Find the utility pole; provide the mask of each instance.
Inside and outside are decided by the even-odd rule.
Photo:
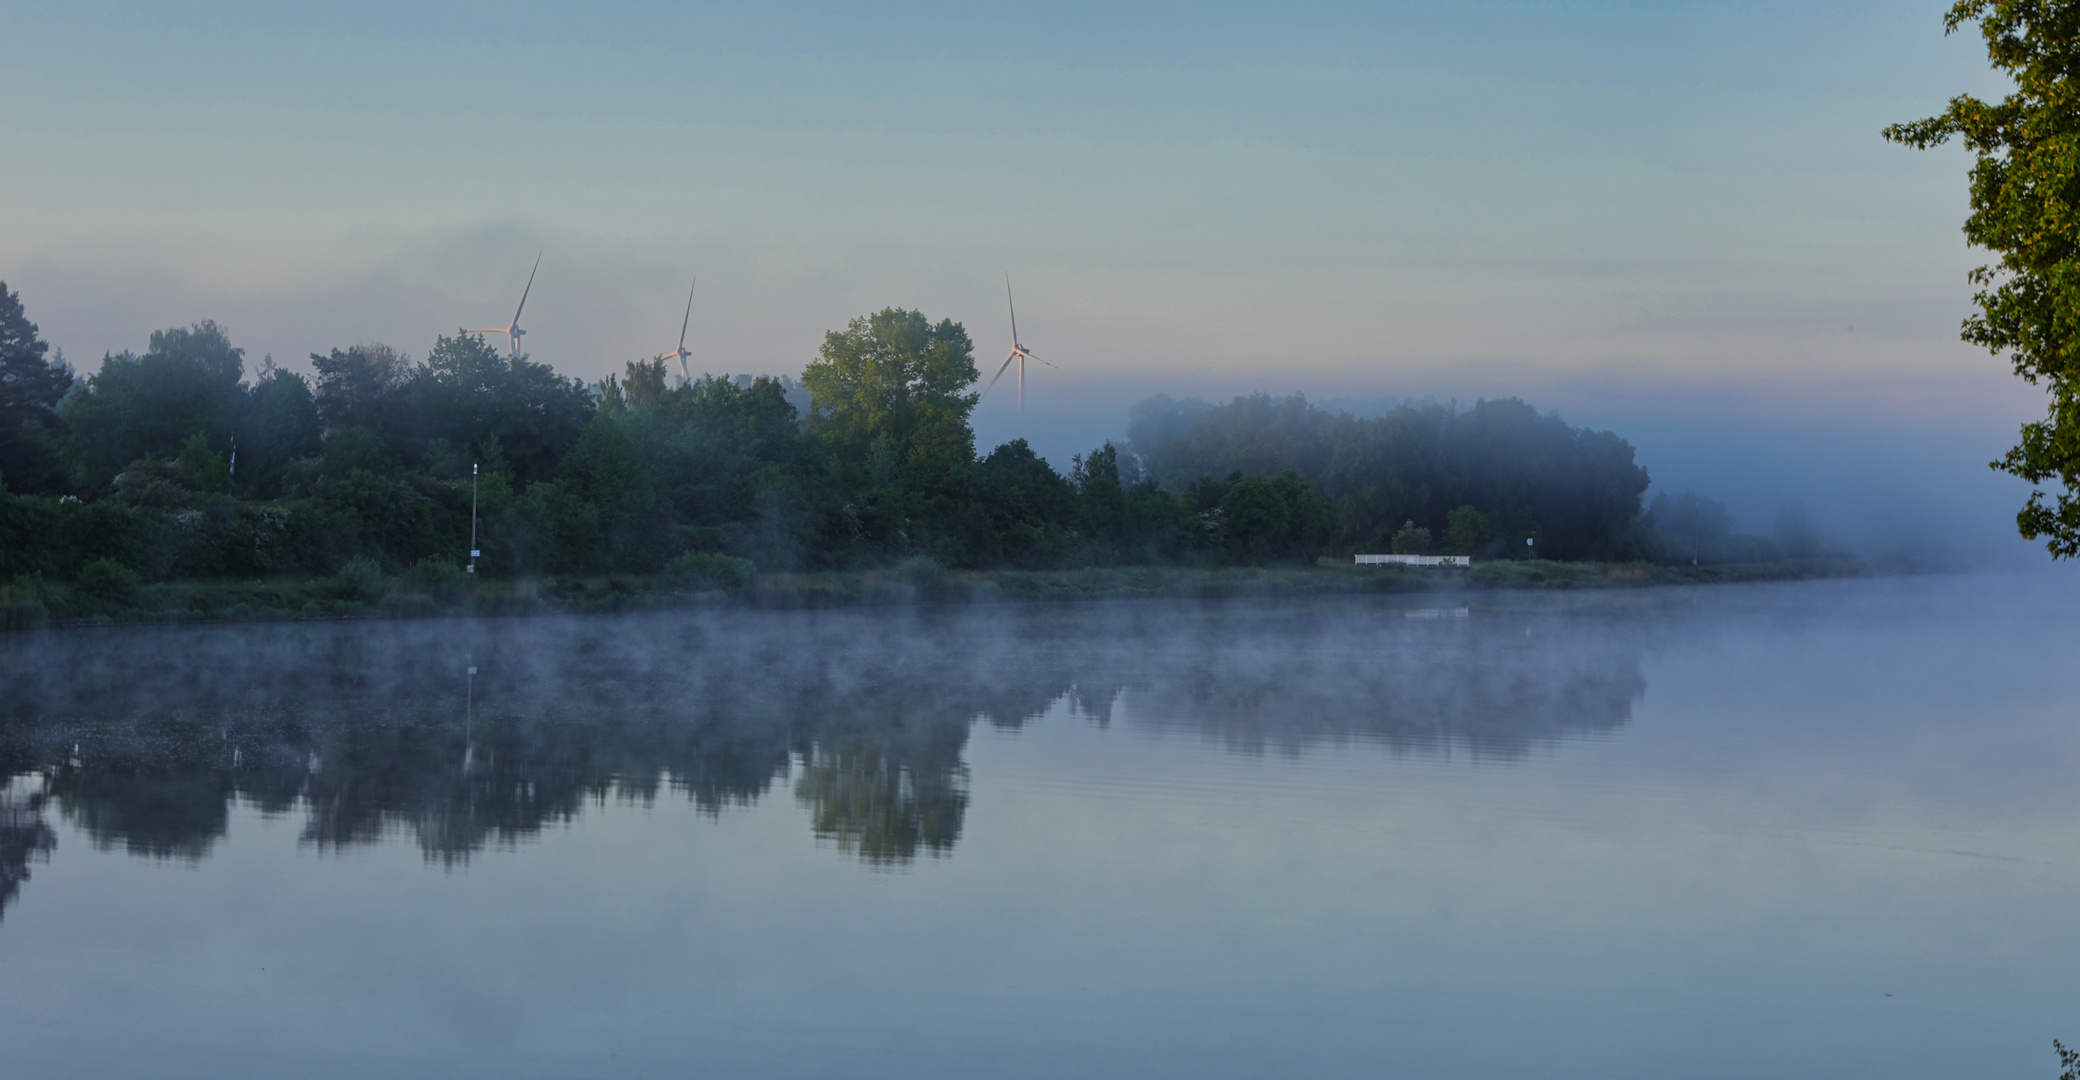
[[[478,509],[478,478],[479,464],[472,463],[472,532],[470,546],[470,559],[467,569],[468,573],[474,574],[476,561],[480,554],[478,547],[477,527]]]

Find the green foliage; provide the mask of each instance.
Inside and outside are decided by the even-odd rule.
[[[477,586],[456,568],[475,531],[480,579],[549,574],[617,605],[643,591],[629,576],[667,571],[676,589],[745,588],[753,574],[856,570],[885,585],[884,567],[930,591],[979,570],[1066,570],[1106,579],[1123,566],[1309,563],[1339,543],[1385,543],[1398,521],[1435,532],[1465,514],[1499,532],[1566,531],[1574,502],[1604,500],[1585,535],[1638,501],[1630,447],[1613,436],[1579,432],[1518,402],[1485,403],[1468,412],[1423,406],[1377,422],[1329,415],[1299,399],[1248,398],[1220,408],[1159,398],[1136,411],[1137,450],[1108,443],[1074,459],[1065,477],[1019,439],[976,461],[968,416],[975,402],[972,345],[960,325],[889,308],[828,336],[803,381],[723,375],[676,381],[659,360],[636,361],[592,390],[467,334],[440,338],[423,364],[380,344],[313,354],[314,381],[263,364],[252,386],[241,385],[242,356],[213,323],[155,334],[145,356],[115,355],[66,405],[80,454],[85,502],[0,493],[0,573],[72,582],[96,559],[122,565],[164,597],[176,582],[218,582],[194,594],[205,605],[257,578],[302,575],[326,582],[322,601],[434,609]],[[1242,462],[1250,467],[1180,474],[1201,461]],[[384,600],[383,573],[402,570],[397,596]],[[514,603],[533,602],[532,586],[515,586]],[[614,586],[602,593],[584,584],[604,574]]]
[[[414,370],[408,386],[413,429],[403,448],[408,460],[417,460],[429,439],[445,438],[458,447],[484,447],[495,439],[514,479],[524,483],[552,477],[591,419],[594,404],[584,385],[524,356],[508,358],[479,336],[458,332],[458,336],[439,338],[424,364]]]
[[[1295,470],[1288,469],[1270,478],[1271,484],[1288,511],[1287,533],[1283,541],[1283,554],[1287,557],[1302,557],[1312,555],[1332,537],[1335,526],[1334,513],[1326,499]]]
[[[1490,520],[1476,508],[1470,505],[1464,505],[1450,511],[1447,517],[1447,528],[1445,544],[1446,553],[1456,555],[1474,555],[1492,536],[1494,531]]]
[[[979,395],[965,390],[978,379],[969,338],[962,326],[947,319],[934,326],[921,312],[890,308],[870,316],[852,320],[845,331],[828,334],[816,360],[804,370],[803,381],[811,393],[818,428],[836,441],[862,447],[878,436],[890,437],[906,452],[919,443],[930,453],[945,453],[965,443],[972,456],[972,437],[960,431]]]
[[[806,425],[819,441],[830,500],[823,535],[830,561],[874,564],[923,550],[954,562],[965,558],[988,534],[987,514],[973,503],[974,447],[968,416],[979,396],[966,390],[978,376],[966,330],[949,320],[934,325],[920,313],[892,308],[852,321],[845,331],[828,334],[816,358],[802,377],[813,403]]]
[[[2080,1080],[2080,1050],[2066,1048],[2059,1040],[2053,1039],[2053,1046],[2063,1070],[2058,1080]]]
[[[386,345],[378,343],[333,350],[328,354],[311,353],[310,358],[316,372],[316,387],[312,402],[326,430],[362,428],[388,439],[404,439],[412,427],[406,390],[413,373],[410,358]]]
[[[404,580],[407,587],[423,593],[444,604],[452,604],[464,598],[469,592],[468,576],[453,560],[442,558],[420,559],[405,571]]]
[[[904,560],[896,566],[896,573],[908,584],[924,590],[936,590],[946,581],[946,568],[935,559],[927,555],[918,555]]]
[[[94,600],[117,607],[126,607],[134,602],[141,580],[136,572],[113,559],[103,557],[88,562],[79,573],[75,586],[79,593]]]
[[[2080,556],[2080,155],[2080,87],[2072,76],[2080,60],[2080,5],[2070,0],[1958,0],[1945,15],[1945,34],[1977,21],[1993,67],[2011,77],[2016,89],[1996,103],[1960,94],[1937,116],[1885,128],[1885,139],[1923,150],[1957,137],[1977,157],[1970,175],[1970,212],[1963,229],[1968,242],[1997,254],[1998,262],[1971,270],[1978,312],[1964,322],[1962,339],[2008,357],[2016,374],[2032,385],[2045,385],[2051,399],[2046,418],[2022,426],[2020,442],[1993,466],[2039,485],[2055,479],[2063,488],[2048,505],[2043,491],[2033,492],[2016,520],[2025,538],[2042,539],[2055,559]]]
[[[592,397],[583,385],[523,356],[510,358],[480,337],[459,331],[455,337],[438,337],[426,360],[418,365],[391,347],[375,343],[311,356],[318,373],[313,402],[327,431],[366,430],[405,465],[425,465],[435,444],[525,483],[551,478],[594,414]]]
[[[749,587],[756,579],[756,565],[748,559],[707,552],[689,551],[669,561],[665,568],[666,577],[687,591],[722,591],[738,592]]]
[[[365,428],[347,428],[332,431],[323,441],[318,463],[321,478],[338,478],[358,470],[381,476],[397,472],[401,466],[399,458],[373,430]]]
[[[228,449],[245,392],[242,386],[243,350],[233,347],[221,326],[206,320],[190,328],[154,331],[145,355],[117,354],[106,356],[99,372],[87,378],[84,388],[66,399],[61,409],[87,481],[95,486],[108,482],[125,464],[142,458],[172,458],[190,437],[201,432],[210,447]]]
[[[351,599],[367,602],[373,602],[381,598],[385,590],[385,576],[381,565],[369,557],[357,555],[342,566],[337,575],[341,590]]]
[[[227,459],[211,450],[205,436],[198,431],[183,445],[176,461],[179,471],[194,491],[224,495],[232,490],[233,482]]]
[[[240,491],[262,498],[274,498],[282,495],[293,463],[319,454],[322,450],[320,415],[307,380],[301,375],[276,368],[267,361],[250,390],[238,428],[236,478]]]
[[[1286,534],[1290,521],[1290,510],[1266,477],[1248,476],[1236,479],[1222,496],[1218,504],[1228,536],[1248,555],[1261,558],[1272,555],[1273,545]]]
[[[60,449],[65,426],[57,413],[58,403],[71,387],[75,376],[61,356],[47,356],[50,347],[38,335],[38,327],[27,318],[20,296],[0,281],[0,487],[23,492],[57,492],[65,488],[66,472]]]
[[[0,630],[9,632],[33,629],[44,624],[50,618],[41,574],[16,575],[9,583],[0,586]]]
[[[1073,457],[1070,479],[1078,494],[1077,514],[1088,536],[1113,541],[1120,539],[1127,525],[1127,496],[1121,481],[1117,448],[1109,441],[1088,455]]]
[[[1258,563],[1270,560],[1312,560],[1334,530],[1334,517],[1326,501],[1293,469],[1271,476],[1246,476],[1238,470],[1219,480],[1204,476],[1193,483],[1177,506],[1172,519],[1191,545],[1220,556]],[[1136,487],[1146,506],[1156,506],[1153,480]]]
[[[1077,492],[1047,461],[1033,452],[1023,438],[997,447],[974,471],[972,491],[978,513],[969,528],[970,546],[968,563],[979,565],[1011,565],[1031,568],[1056,564],[1068,547],[1063,525],[1073,519]]]
[[[1432,548],[1432,535],[1428,529],[1416,525],[1412,520],[1406,522],[1393,536],[1391,542],[1391,551],[1395,554],[1429,555]]]
[[[1234,473],[1268,475],[1291,469],[1333,506],[1338,527],[1326,541],[1346,550],[1384,548],[1405,520],[1438,534],[1447,531],[1450,510],[1471,504],[1520,542],[1535,531],[1543,554],[1563,559],[1628,558],[1637,554],[1635,524],[1648,479],[1629,444],[1611,433],[1579,430],[1518,400],[1481,401],[1467,411],[1448,404],[1403,405],[1371,419],[1321,410],[1298,395],[1282,400],[1256,394],[1221,406],[1155,397],[1130,410],[1130,446],[1146,463],[1149,475],[1171,490],[1183,492],[1205,477]]]
[[[558,476],[560,487],[595,510],[605,563],[613,569],[654,570],[656,563],[644,556],[656,546],[648,542],[654,534],[645,515],[652,503],[650,471],[622,424],[605,409],[596,412],[573,449],[563,460]]]
[[[1736,532],[1731,514],[1718,502],[1692,492],[1658,493],[1640,526],[1646,551],[1657,562],[1679,565],[1703,565],[1770,562],[1787,558],[1806,559],[1824,556],[1824,549],[1800,508],[1789,509],[1779,518],[1778,541]]]
[[[553,482],[541,482],[530,486],[516,505],[516,515],[523,531],[519,562],[524,567],[559,574],[583,573],[605,568],[606,554],[601,543],[600,511],[564,486]]]

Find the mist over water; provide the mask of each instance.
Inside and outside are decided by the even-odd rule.
[[[1465,606],[1385,611],[1321,601],[1250,608],[1193,604],[930,609],[887,612],[660,614],[597,618],[90,631],[46,636],[13,651],[3,679],[9,715],[0,768],[47,777],[41,794],[103,846],[155,857],[202,859],[223,835],[232,804],[307,815],[303,838],[322,849],[412,834],[431,857],[452,861],[578,817],[589,800],[683,798],[705,812],[754,803],[788,781],[815,812],[816,833],[873,862],[952,851],[966,806],[964,750],[973,723],[1013,731],[1061,705],[1106,727],[1122,709],[1150,728],[1187,727],[1231,748],[1296,754],[1318,744],[1374,743],[1404,754],[1461,752],[1496,761],[1523,758],[1538,744],[1622,725],[1643,689],[1636,641],[1534,632],[1536,616],[1491,612],[1476,626]]]
[[[2026,483],[1988,468],[2015,442],[2020,425],[2042,415],[2042,394],[2011,379],[1994,360],[1975,360],[1939,377],[1899,378],[1880,388],[1833,383],[1811,386],[1759,377],[1735,387],[1694,380],[1513,370],[1438,371],[1419,366],[1358,379],[1297,375],[1268,379],[1104,381],[1065,393],[1045,388],[1030,391],[1024,413],[987,398],[975,414],[978,448],[1021,437],[1060,468],[1109,439],[1125,445],[1129,408],[1158,393],[1222,403],[1239,394],[1301,392],[1327,410],[1376,416],[1403,402],[1455,401],[1463,408],[1482,398],[1518,397],[1579,427],[1612,431],[1632,444],[1653,482],[1645,497],[1692,490],[1727,506],[1739,530],[1766,536],[1778,514],[1797,505],[1827,540],[1866,559],[1896,556],[1947,567],[2028,570],[2043,565],[2043,548],[2016,535],[2013,519],[2031,490]]]
[[[1154,1075],[1712,1076],[2028,1074],[2073,1014],[2069,898],[2080,881],[2079,804],[2071,583],[1986,575],[1630,592],[1055,605],[82,630],[0,640],[0,1041],[34,1075],[105,1076],[150,1059],[163,1075]]]

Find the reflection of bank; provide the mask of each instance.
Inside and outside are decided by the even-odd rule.
[[[1520,760],[1540,745],[1614,730],[1626,723],[1646,690],[1639,645],[1624,633],[1586,632],[1551,621],[1477,613],[1461,608],[1412,608],[1350,637],[1347,627],[1295,621],[1279,633],[1215,643],[1195,662],[1138,685],[1122,697],[1121,708],[1137,727],[1196,731],[1235,751],[1299,753],[1315,745],[1376,744],[1396,753],[1466,753],[1478,760]]]
[[[1622,726],[1645,688],[1637,648],[1626,635],[1489,612],[1417,608],[1350,601],[1341,605],[1107,605],[901,617],[878,613],[633,617],[478,624],[335,624],[56,635],[23,646],[24,661],[0,672],[0,765],[35,778],[0,809],[0,885],[10,896],[56,841],[43,815],[53,809],[97,845],[156,859],[202,860],[225,834],[232,804],[303,817],[301,842],[325,851],[409,837],[431,862],[461,864],[487,848],[516,845],[603,802],[686,798],[708,816],[762,801],[776,784],[791,787],[819,840],[866,863],[882,865],[950,853],[960,838],[970,795],[964,752],[975,721],[1014,728],[1068,700],[1072,712],[1108,725],[1116,705],[1132,724],[1189,729],[1239,752],[1302,752],[1315,745],[1368,741],[1401,752],[1468,752],[1479,759],[1518,759],[1542,743]]]

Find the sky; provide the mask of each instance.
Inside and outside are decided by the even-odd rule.
[[[1059,367],[1029,369],[1024,412],[1005,379],[976,411],[981,446],[1022,436],[1058,462],[1124,432],[1126,406],[1152,392],[1215,398],[1256,391],[1377,400],[1517,397],[1633,440],[1658,489],[1705,490],[1757,528],[1792,500],[1853,541],[2012,560],[2031,550],[2009,534],[2026,487],[1985,468],[2044,401],[1996,359],[1956,340],[1970,303],[1964,150],[1910,151],[1882,142],[1885,124],[1932,114],[1954,93],[2002,93],[1975,32],[1942,35],[1943,0],[1873,3],[876,4],[58,3],[0,1],[0,273],[53,344],[87,374],[107,351],[142,350],[151,330],[215,318],[250,355],[300,369],[308,353],[377,340],[422,356],[439,333],[506,323],[537,254],[543,261],[522,321],[532,356],[590,381],[673,347],[689,284],[698,275],[688,342],[696,371],[799,374],[828,330],[888,305],[966,324],[987,374],[1010,346],[1004,275],[1017,289],[1023,343]]]

